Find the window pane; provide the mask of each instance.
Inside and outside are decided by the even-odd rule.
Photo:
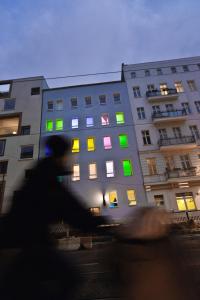
[[[39,95],[40,93],[40,87],[34,87],[36,88],[32,88],[31,91],[31,95]]]
[[[21,135],[30,135],[30,125],[26,125],[28,126],[22,126],[21,129]]]
[[[6,141],[7,140],[0,140],[0,156],[4,156],[5,147]]]
[[[109,125],[109,115],[107,113],[103,113],[105,114],[102,114],[101,119],[101,123],[104,127],[104,125]]]
[[[127,190],[127,197],[129,202],[129,206],[133,206],[137,204],[136,201],[136,199],[135,190]]]
[[[33,157],[33,145],[29,146],[21,146],[21,150],[20,159],[31,158]]]
[[[0,121],[0,135],[16,135],[18,133],[19,125],[19,121],[20,121],[19,117],[5,117],[1,116]]]
[[[122,112],[117,112],[116,115],[116,120],[117,124],[124,124],[124,113]]]
[[[72,142],[72,153],[76,153],[80,151],[80,142],[78,138],[77,139],[73,139]]]
[[[190,210],[195,210],[196,208],[194,200],[192,196],[186,196],[186,201],[187,209]]]
[[[47,120],[46,123],[46,131],[53,131],[53,121],[51,120]]]
[[[114,165],[113,161],[106,161],[106,176],[109,177],[114,177]]]
[[[6,174],[7,172],[8,161],[1,161],[0,164],[0,174]]]
[[[72,181],[76,181],[80,180],[80,168],[79,164],[75,164],[73,167],[73,170]]]
[[[61,111],[59,110],[63,110],[63,100],[57,100],[56,103],[56,110]]]
[[[108,150],[106,149],[112,149],[111,137],[108,136],[103,138],[104,148],[104,149]]]
[[[73,98],[71,98],[71,104],[72,108],[77,108],[78,104],[77,102],[77,98],[75,97]]]
[[[96,163],[92,163],[90,164],[89,165],[89,179],[93,179],[97,178],[97,172]]]
[[[79,121],[78,118],[74,118],[76,119],[72,119],[72,129],[78,128]]]
[[[86,117],[86,127],[90,127],[94,126],[94,122],[93,117]]]
[[[53,110],[53,101],[48,101],[47,106],[48,111],[49,110]]]
[[[119,135],[119,143],[121,148],[127,148],[128,146],[128,136],[126,134],[123,134]]]
[[[113,191],[109,193],[109,200],[110,206],[109,204],[110,208],[118,207],[116,206],[118,206],[117,193],[116,191]]]
[[[179,212],[180,211],[185,211],[186,209],[186,207],[184,199],[180,199],[180,197],[176,197],[177,204]]]
[[[56,130],[63,130],[63,120],[61,119],[56,119]]]
[[[92,97],[88,96],[86,97],[85,98],[85,105],[87,106],[91,106],[92,102],[91,103],[91,98]]]
[[[10,110],[14,110],[15,108],[15,99],[7,99],[9,100],[5,100],[4,105],[4,109],[5,111]]]
[[[105,105],[106,103],[106,96],[105,95],[101,95],[100,94],[99,99],[101,105]]]
[[[94,151],[95,149],[95,141],[94,137],[89,137],[87,140],[87,145],[88,151]]]
[[[124,176],[132,176],[133,175],[132,170],[132,165],[130,160],[123,160],[123,166]]]

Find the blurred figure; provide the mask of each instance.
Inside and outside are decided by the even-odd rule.
[[[170,231],[170,219],[165,211],[155,208],[137,208],[130,217],[130,221],[126,225],[122,225],[118,232],[118,242],[114,249],[117,259],[114,264],[117,268],[117,273],[120,274],[120,279],[122,298],[129,300],[144,300],[148,299],[169,300],[196,300],[195,289],[193,285],[191,273],[188,277],[184,264],[183,249],[176,238]]]
[[[13,300],[14,299],[58,299],[64,299],[71,298],[72,293],[78,281],[77,274],[74,272],[73,265],[57,252],[53,241],[49,232],[49,225],[58,222],[62,220],[68,224],[83,231],[90,232],[101,231],[97,227],[107,221],[102,217],[94,217],[78,200],[67,187],[60,182],[59,176],[70,174],[66,169],[67,161],[67,154],[71,149],[71,143],[66,139],[60,136],[50,136],[46,142],[46,149],[48,153],[48,157],[40,160],[31,171],[27,180],[24,181],[21,187],[14,195],[11,208],[9,214],[5,217],[0,229],[5,231],[1,234],[0,241],[1,248],[16,248],[21,249],[19,253],[6,271],[3,282],[1,282],[1,299]]]

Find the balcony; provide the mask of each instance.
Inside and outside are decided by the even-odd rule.
[[[183,109],[184,110],[180,110],[166,111],[154,112],[152,115],[152,120],[154,124],[166,123],[171,122],[182,122],[186,120],[187,118],[187,114],[185,110]]]
[[[179,168],[172,170],[167,170],[166,173],[166,179],[168,180],[177,178],[192,177],[199,175],[198,173],[197,175],[196,167],[192,167],[189,169],[179,169]]]
[[[194,136],[181,136],[183,137],[165,138],[161,139],[158,141],[158,145],[159,145],[161,151],[174,151],[185,150],[189,150],[193,149],[197,146],[196,141]]]
[[[176,89],[169,88],[161,91],[159,90],[146,91],[146,96],[148,100],[148,102],[152,103],[156,102],[167,101],[174,101],[178,99],[178,94]]]

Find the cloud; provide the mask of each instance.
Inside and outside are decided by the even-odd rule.
[[[133,63],[198,55],[200,51],[200,43],[197,32],[200,24],[198,12],[200,8],[198,0],[185,1],[131,0],[54,0],[32,1],[18,0],[14,3],[0,4],[1,15],[0,26],[6,29],[1,35],[0,52],[0,78],[24,77],[34,75],[57,76],[61,75],[120,70],[122,62]],[[113,76],[78,79],[73,83],[78,83],[121,78],[120,74]],[[66,84],[71,84],[71,80],[65,81]]]

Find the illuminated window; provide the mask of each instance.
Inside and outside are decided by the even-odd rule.
[[[106,177],[114,177],[114,162],[112,161],[106,161]]]
[[[20,117],[15,115],[9,114],[6,116],[0,116],[0,136],[7,135],[15,135],[19,133],[19,131]]]
[[[101,116],[101,123],[104,127],[104,125],[109,125],[109,117],[108,113],[103,113]]]
[[[117,112],[116,115],[116,120],[117,124],[124,124],[125,120],[124,122],[124,113],[122,112]]]
[[[120,134],[119,136],[119,140],[120,148],[127,148],[128,146],[128,136],[125,134]]]
[[[46,120],[46,131],[53,131],[53,121],[51,120]]]
[[[156,163],[156,159],[154,158],[147,158],[146,160],[148,168],[149,174],[150,175],[156,175],[157,173]]]
[[[94,126],[94,121],[93,117],[86,117],[86,127],[90,127]]]
[[[62,130],[63,130],[63,120],[61,119],[56,119],[56,129],[57,131]]]
[[[92,215],[96,216],[100,216],[100,207],[92,207],[91,206],[90,211],[92,214]]]
[[[193,193],[191,192],[187,192],[185,193],[177,193],[176,195],[176,199],[179,212],[180,211],[191,210],[195,210],[196,208],[195,202],[193,197]]]
[[[96,179],[97,177],[97,168],[96,163],[90,163],[89,166],[89,179]]]
[[[72,138],[72,153],[78,153],[80,150],[80,140],[78,138],[74,138],[73,140]]]
[[[109,193],[109,207],[112,208],[119,206],[118,205],[117,192],[115,191],[113,191]]]
[[[168,88],[166,83],[161,83],[160,85],[160,89],[161,95],[167,95],[168,93]]]
[[[177,93],[180,93],[184,92],[184,89],[181,81],[176,82],[174,83]]]
[[[71,124],[72,128],[73,129],[78,128],[79,122],[78,118],[74,118],[74,120],[73,118]]]
[[[123,167],[124,176],[131,176],[133,175],[132,166],[131,160],[124,160],[122,161]]]
[[[88,151],[95,151],[95,138],[93,137],[88,137],[87,140],[87,147]]]
[[[103,137],[103,141],[104,147],[105,150],[112,149],[111,137],[109,136],[105,136],[107,137]]]
[[[80,179],[80,165],[79,164],[75,164],[74,166],[73,164],[73,170],[72,181],[79,181]]]
[[[127,199],[128,197],[129,206],[135,206],[137,204],[135,190],[131,189],[130,189],[128,190],[127,191]]]

